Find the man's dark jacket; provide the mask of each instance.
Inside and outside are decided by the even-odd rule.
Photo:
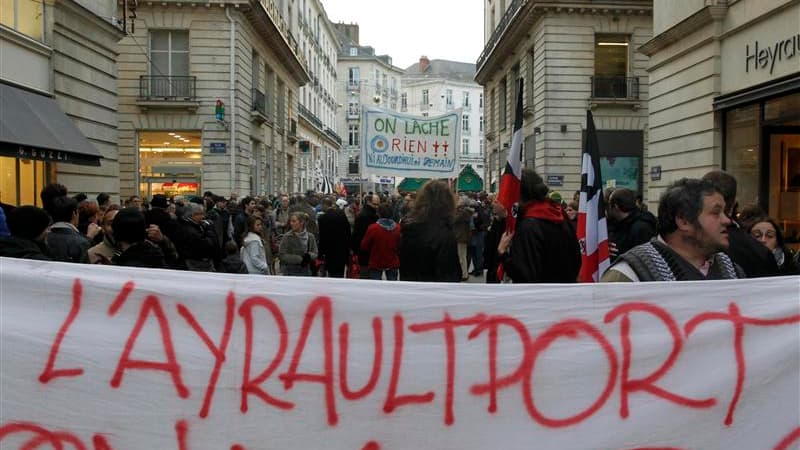
[[[638,245],[648,242],[657,235],[657,219],[651,213],[640,211],[638,208],[631,211],[629,215],[624,219],[616,224],[611,238],[617,247],[617,255],[623,254]]]
[[[367,266],[369,262],[369,251],[361,251],[361,242],[363,239],[369,226],[378,221],[378,216],[377,212],[373,206],[369,204],[365,204],[361,211],[355,219],[351,241],[351,250],[358,255],[359,265],[363,266]]]
[[[48,250],[44,242],[11,236],[9,237],[0,238],[0,256],[23,259],[43,260],[49,261],[53,259],[48,255]]]
[[[754,238],[734,222],[728,227],[729,241],[729,248],[726,252],[730,257],[745,273],[748,278],[770,277],[779,275],[779,270],[775,259],[769,249]]]
[[[324,214],[318,216],[319,236],[319,254],[325,261],[326,266],[333,269],[338,273],[347,263],[349,258],[351,235],[350,225],[343,211],[335,207],[327,209]]]

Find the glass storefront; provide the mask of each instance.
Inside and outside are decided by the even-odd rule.
[[[187,197],[201,194],[202,153],[201,135],[199,131],[161,131],[157,132],[140,132],[138,141],[139,159],[139,194],[142,198],[151,199],[154,194],[163,194],[169,197],[177,195]]]
[[[725,170],[737,178],[738,184],[737,197],[741,208],[753,204],[759,205],[783,227],[787,245],[795,249],[800,249],[800,92],[725,111]]]
[[[9,157],[0,157],[0,202],[16,206],[25,205],[41,206],[39,194],[47,182],[47,163],[43,162]]]

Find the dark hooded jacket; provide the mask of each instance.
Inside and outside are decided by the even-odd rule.
[[[400,262],[400,279],[404,281],[424,281],[457,282],[461,281],[462,274],[458,254],[456,237],[452,225],[443,221],[427,222],[419,223],[410,218],[403,222],[399,252]]]
[[[19,237],[10,236],[8,237],[0,238],[0,256],[23,259],[42,260],[49,261],[53,259],[49,256],[47,246],[42,242]]]
[[[576,236],[564,214],[559,204],[549,200],[529,202],[523,209],[523,213],[516,226],[516,231],[511,243],[509,252],[501,256],[506,274],[516,283],[575,283],[581,267],[581,258],[580,249]]]
[[[652,213],[640,211],[638,208],[631,211],[629,215],[624,219],[616,224],[611,237],[611,241],[615,243],[617,247],[617,255],[623,254],[638,245],[648,242],[657,235],[657,219]]]

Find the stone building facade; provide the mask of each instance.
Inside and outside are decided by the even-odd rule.
[[[641,193],[647,189],[643,174],[647,170],[648,136],[648,57],[634,50],[652,38],[652,1],[615,1],[611,0],[559,2],[520,1],[485,0],[486,20],[485,47],[477,62],[476,81],[484,87],[487,183],[493,191],[497,189],[511,143],[519,79],[523,79],[523,156],[525,165],[536,169],[548,182],[550,186],[568,198],[580,187],[581,159],[587,109],[592,109],[600,143],[604,184],[632,188]]]
[[[403,70],[392,64],[392,58],[388,55],[376,55],[374,47],[359,45],[359,36],[358,25],[337,23],[336,27],[341,45],[338,56],[338,71],[337,96],[341,104],[337,116],[337,128],[343,140],[343,147],[337,166],[337,178],[343,182],[349,193],[360,190],[365,192],[389,190],[393,189],[395,182],[394,177],[362,179],[360,175],[360,159],[362,130],[362,106],[377,106],[398,112]]]
[[[405,69],[399,111],[416,116],[428,115],[435,116],[460,108],[462,112],[461,139],[458,157],[459,172],[469,164],[485,182],[486,174],[484,167],[484,113],[483,88],[474,81],[475,71],[475,64],[435,59],[431,60],[423,55],[418,62]]]
[[[115,11],[114,5],[98,0],[65,0],[56,2],[32,0],[3,0],[0,12],[0,81],[3,128],[0,138],[0,202],[13,205],[28,204],[40,205],[39,192],[47,182],[63,183],[74,193],[83,192],[92,197],[100,192],[107,192],[116,198],[120,190],[118,181],[117,120],[117,45],[123,33],[112,21]]]
[[[679,9],[668,3],[656,2],[654,8],[654,36],[638,50],[649,57],[650,93],[650,201],[654,202],[667,185],[684,176],[697,177],[712,169],[723,169],[736,176],[738,183],[738,201],[741,206],[757,204],[779,222],[792,246],[800,248],[800,0],[685,0]]]
[[[297,191],[300,187],[297,149],[298,91],[310,80],[305,57],[284,17],[294,17],[289,4],[263,0],[226,0],[209,3],[167,0],[157,3],[139,2],[134,30],[120,44],[119,70],[120,76],[120,190],[123,195],[139,195],[148,198],[157,193],[191,196],[210,190],[218,194],[236,192],[241,195]]]

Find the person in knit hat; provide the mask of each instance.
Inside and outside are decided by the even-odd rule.
[[[52,260],[44,240],[51,221],[47,211],[34,206],[21,206],[11,211],[6,219],[11,236],[0,238],[0,256],[25,259],[44,260]]]

